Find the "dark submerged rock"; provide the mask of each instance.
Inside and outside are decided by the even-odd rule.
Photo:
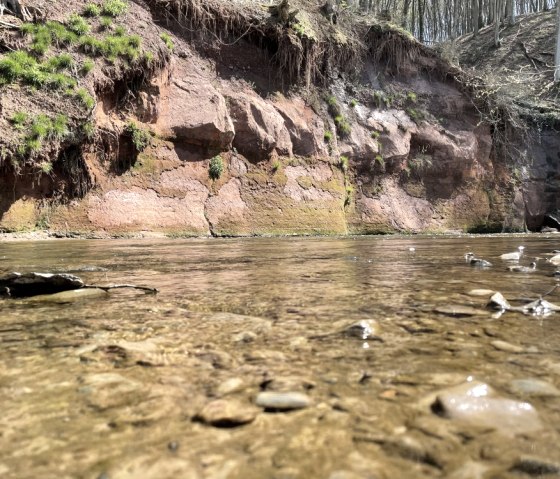
[[[547,460],[532,456],[521,456],[511,470],[525,473],[534,476],[540,476],[552,474],[560,474],[560,462]]]
[[[12,272],[0,277],[0,295],[4,295],[14,297],[26,297],[51,294],[82,288],[85,285],[79,277],[69,274],[62,273],[58,274],[33,272],[27,273]]]

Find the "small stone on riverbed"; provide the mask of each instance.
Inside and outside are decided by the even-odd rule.
[[[512,344],[501,340],[495,340],[490,343],[494,348],[500,351],[516,354],[520,354],[526,352],[526,351],[523,347],[515,345]]]
[[[200,422],[217,427],[233,427],[247,424],[253,421],[256,417],[258,410],[252,406],[243,404],[235,400],[218,399],[206,404],[202,410],[196,415],[194,419]]]
[[[287,392],[283,393],[277,392],[260,392],[256,399],[256,405],[267,410],[287,411],[301,409],[309,407],[311,404],[311,399],[306,394],[295,392]]]
[[[554,462],[536,457],[532,456],[521,456],[511,470],[517,471],[536,476],[541,476],[551,474],[560,474],[560,463],[555,461]]]
[[[472,289],[474,290],[470,290],[467,294],[468,296],[481,297],[485,297],[483,296],[489,297],[495,293],[495,291],[494,290],[486,289]]]
[[[481,314],[480,310],[468,306],[456,305],[442,305],[444,306],[439,306],[433,309],[435,312],[449,316],[456,317],[466,317],[473,316]]]
[[[525,379],[521,379],[513,380],[510,385],[510,389],[512,393],[522,396],[549,397],[556,397],[560,396],[560,391],[553,385],[545,381],[533,378],[529,378]]]

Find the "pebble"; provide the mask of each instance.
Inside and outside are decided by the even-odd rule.
[[[511,353],[518,354],[526,352],[526,351],[523,347],[515,345],[512,344],[501,340],[495,340],[490,343],[495,349],[502,351]]]
[[[495,292],[494,290],[486,289],[473,289],[468,292],[467,295],[476,297],[485,296],[490,296],[494,294]]]
[[[512,468],[514,471],[518,471],[537,476],[552,474],[560,474],[560,463],[555,461],[551,461],[532,456],[521,456]]]
[[[237,377],[232,378],[228,379],[221,383],[219,385],[216,389],[216,395],[219,396],[226,396],[226,395],[241,391],[245,388],[245,383],[241,378]]]
[[[560,254],[557,254],[549,259],[549,262],[555,265],[556,266],[560,266]]]
[[[478,315],[482,312],[474,308],[468,306],[456,305],[442,305],[444,306],[439,306],[433,309],[435,312],[449,316],[456,317],[466,317]]]
[[[229,400],[219,399],[210,402],[204,406],[202,410],[193,418],[203,423],[217,427],[234,427],[250,423],[257,417],[258,410],[252,406],[243,404],[236,400]]]
[[[521,255],[521,253],[517,252],[513,252],[511,253],[506,253],[501,255],[500,257],[502,260],[511,261],[517,261],[520,259]]]
[[[297,392],[287,392],[283,393],[277,392],[260,392],[256,399],[256,405],[265,409],[284,411],[294,410],[306,408],[311,405],[311,399],[305,394]]]
[[[560,391],[553,385],[545,381],[533,378],[529,378],[525,379],[519,379],[511,381],[510,388],[511,392],[518,395],[526,396],[549,397],[556,397],[560,396]]]

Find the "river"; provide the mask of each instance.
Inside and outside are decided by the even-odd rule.
[[[159,288],[156,296],[133,290],[115,290],[103,297],[66,304],[0,298],[0,476],[4,478],[155,478],[322,478],[329,479],[450,477],[455,478],[560,477],[560,313],[533,315],[510,311],[500,314],[486,307],[490,294],[474,290],[500,291],[507,299],[535,299],[554,288],[553,265],[545,261],[560,244],[560,238],[553,235],[515,236],[197,239],[187,240],[72,240],[7,242],[0,244],[0,271],[71,271],[93,284],[131,283]],[[539,257],[537,270],[528,274],[509,271],[499,256],[522,245],[526,247],[520,265]],[[475,404],[464,386],[481,382],[495,391]],[[494,264],[483,270],[469,265],[463,257],[469,250]],[[560,305],[560,291],[545,297]],[[266,404],[266,400],[288,401],[276,408]]]

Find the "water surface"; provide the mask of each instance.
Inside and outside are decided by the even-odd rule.
[[[90,284],[134,283],[159,288],[156,297],[136,291],[114,291],[106,297],[72,304],[31,303],[25,300],[0,300],[0,476],[6,478],[264,478],[535,477],[525,458],[550,466],[559,465],[560,398],[553,394],[523,393],[511,386],[519,379],[538,380],[560,389],[560,314],[532,316],[510,311],[500,316],[485,307],[488,297],[467,295],[473,289],[497,289],[509,299],[535,299],[555,286],[554,267],[543,258],[560,246],[558,238],[534,235],[482,237],[368,237],[350,238],[13,242],[0,244],[0,271],[74,271]],[[531,403],[544,426],[538,432],[511,435],[488,424],[484,427],[461,424],[435,414],[423,403],[425,397],[473,378],[489,384],[503,397]],[[214,427],[199,419],[201,409],[218,397],[234,407],[254,411],[254,421],[237,427]],[[262,390],[306,393],[313,403],[308,408],[290,412],[268,412],[254,406],[256,395]],[[540,256],[536,273],[512,273],[498,256],[521,245],[526,247],[522,265]],[[364,338],[347,332],[349,324],[373,319],[375,337]],[[469,250],[495,264],[491,269],[474,269],[463,260]],[[448,305],[474,308],[468,316],[453,317],[434,311]],[[548,301],[560,303],[560,292],[547,296]],[[86,271],[94,266],[108,271]]]

